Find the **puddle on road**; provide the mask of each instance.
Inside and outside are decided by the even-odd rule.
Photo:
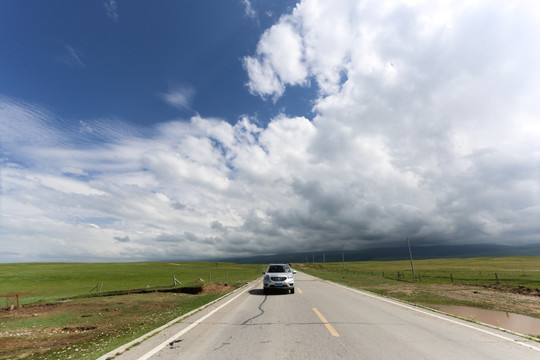
[[[540,319],[507,312],[495,311],[469,307],[465,306],[443,305],[439,305],[427,304],[427,306],[440,311],[461,317],[492,325],[526,335],[534,335],[540,338]]]

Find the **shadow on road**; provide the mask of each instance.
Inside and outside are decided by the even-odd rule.
[[[273,290],[268,292],[268,295],[272,296],[277,295],[287,295],[289,294],[288,290]],[[251,295],[258,296],[266,296],[263,291],[262,289],[253,289],[249,291],[250,296]]]

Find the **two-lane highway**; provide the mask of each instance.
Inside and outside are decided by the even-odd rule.
[[[521,337],[431,312],[317,279],[299,272],[296,277],[296,294],[263,294],[261,281],[255,282],[241,291],[230,295],[222,300],[165,330],[118,356],[117,359],[360,359],[531,359],[540,358],[540,344]]]

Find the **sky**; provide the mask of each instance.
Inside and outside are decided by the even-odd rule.
[[[8,0],[0,2],[0,263],[68,261],[98,262],[209,259],[304,251],[341,251],[386,246],[410,239],[416,245],[502,244],[519,245],[540,243],[540,5],[536,0],[434,1],[326,0],[92,1],[67,1]]]

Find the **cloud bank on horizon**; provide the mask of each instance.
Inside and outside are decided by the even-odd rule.
[[[317,88],[312,118],[283,114],[267,120],[246,114],[233,124],[222,119],[194,115],[191,119],[155,124],[150,130],[116,118],[73,122],[59,117],[52,109],[20,99],[0,95],[1,186],[0,213],[0,262],[35,261],[123,261],[171,259],[182,260],[316,250],[346,250],[382,245],[408,237],[420,244],[452,244],[477,243],[524,244],[540,241],[540,50],[540,9],[535,1],[405,2],[303,0],[262,34],[254,51],[241,59],[247,75],[246,90],[271,102],[286,96],[292,88]],[[158,96],[172,107],[188,107],[196,89],[183,87]],[[116,23],[119,18],[114,0],[106,8]],[[250,18],[255,10],[247,0]]]

